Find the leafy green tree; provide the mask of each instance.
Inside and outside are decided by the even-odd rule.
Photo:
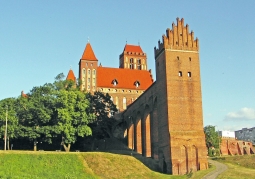
[[[206,144],[209,153],[213,153],[213,151],[211,151],[213,147],[217,149],[218,150],[220,150],[219,147],[221,140],[220,136],[219,138],[219,134],[216,130],[215,132],[215,126],[209,125],[207,126],[205,126],[204,129]],[[215,152],[216,154],[216,151]]]
[[[59,74],[55,79],[53,84],[48,83],[39,87],[35,87],[28,93],[26,98],[22,97],[18,98],[18,105],[19,107],[17,113],[21,125],[20,130],[20,137],[27,138],[31,141],[34,141],[34,150],[36,150],[36,144],[38,140],[51,144],[54,138],[60,138],[61,143],[66,151],[70,150],[71,145],[77,141],[77,137],[83,137],[93,134],[88,124],[95,120],[95,115],[89,112],[90,103],[85,92],[80,91],[76,86],[75,82],[68,80],[64,80],[63,74]]]
[[[10,147],[9,142],[10,140],[18,137],[19,126],[18,123],[18,119],[16,115],[16,109],[15,111],[16,105],[16,99],[14,98],[7,98],[0,101],[0,137],[3,138],[4,138],[5,133],[6,115],[7,117],[7,138],[7,142],[8,140],[7,146],[8,151]]]
[[[55,103],[56,99],[55,95],[55,91],[52,84],[45,84],[45,85],[33,88],[27,95],[27,97],[20,96],[17,101],[17,115],[19,119],[20,129],[20,137],[24,138],[28,138],[29,140],[34,142],[34,150],[36,150],[36,145],[38,140],[49,143],[52,143],[52,139],[54,132],[55,127],[52,120],[55,114]]]
[[[93,95],[89,93],[88,98],[91,104],[90,112],[95,114],[96,118],[96,120],[91,124],[90,125],[92,129],[93,133],[93,138],[100,139],[112,137],[112,130],[116,121],[113,117],[114,113],[118,111],[117,110],[116,106],[111,99],[111,98],[108,93],[104,93],[96,91]]]
[[[63,139],[62,143],[66,151],[70,151],[71,144],[76,142],[78,136],[82,137],[92,135],[92,133],[91,128],[87,125],[90,123],[95,120],[95,115],[91,113],[88,112],[88,107],[89,109],[90,104],[89,100],[87,98],[86,93],[75,89],[69,91],[65,90],[61,90],[57,92],[56,96],[57,100],[56,104],[57,118],[56,116],[57,126],[56,131],[57,133],[62,135],[62,139]]]

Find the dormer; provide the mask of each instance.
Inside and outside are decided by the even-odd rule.
[[[113,86],[117,86],[118,82],[117,79],[114,79],[112,82]]]
[[[134,83],[134,84],[137,89],[140,85],[140,83],[137,79]]]

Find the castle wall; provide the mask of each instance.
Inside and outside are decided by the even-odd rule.
[[[194,33],[188,31],[188,25],[184,26],[184,21],[177,19],[177,25],[173,24],[172,30],[167,29],[166,34],[162,38],[162,43],[159,42],[158,49],[155,49],[156,82],[147,90],[125,111],[123,115],[128,124],[127,129],[133,124],[135,125],[134,136],[134,149],[145,156],[150,157],[150,156],[159,161],[159,166],[163,172],[176,175],[185,174],[189,172],[208,168],[207,153],[203,128],[202,103],[199,57],[199,52],[198,39],[194,40]],[[141,120],[141,131],[137,132],[137,126]],[[141,134],[142,136],[142,146],[139,142]],[[151,144],[148,148],[149,140]],[[149,121],[149,128],[147,121]]]

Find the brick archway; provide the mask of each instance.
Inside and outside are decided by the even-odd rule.
[[[156,98],[153,105],[153,108],[150,115],[151,123],[151,156],[152,158],[157,160],[159,159],[158,148],[158,128],[157,111],[157,98]]]
[[[180,158],[178,164],[179,170],[178,168],[179,174],[181,174],[182,175],[188,173],[188,150],[186,146],[185,145],[181,145],[183,146],[180,146]]]
[[[132,149],[133,151],[134,149],[134,123],[131,123],[131,124],[128,129],[128,148]]]
[[[143,132],[144,146],[143,155],[147,157],[151,157],[151,120],[149,107],[150,106],[146,105],[144,115],[144,127]]]
[[[196,146],[194,144],[191,148],[191,155],[192,161],[191,159],[192,163],[191,166],[195,167],[191,169],[194,171],[197,171],[198,169],[198,150]]]
[[[137,115],[136,119],[135,134],[135,148],[136,152],[142,154],[142,122],[140,112]]]

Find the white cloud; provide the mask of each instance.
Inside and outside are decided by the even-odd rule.
[[[239,120],[255,120],[255,109],[245,107],[243,108],[242,108],[238,111],[234,112],[230,112],[225,116],[225,120],[231,121],[236,120],[234,121]]]

